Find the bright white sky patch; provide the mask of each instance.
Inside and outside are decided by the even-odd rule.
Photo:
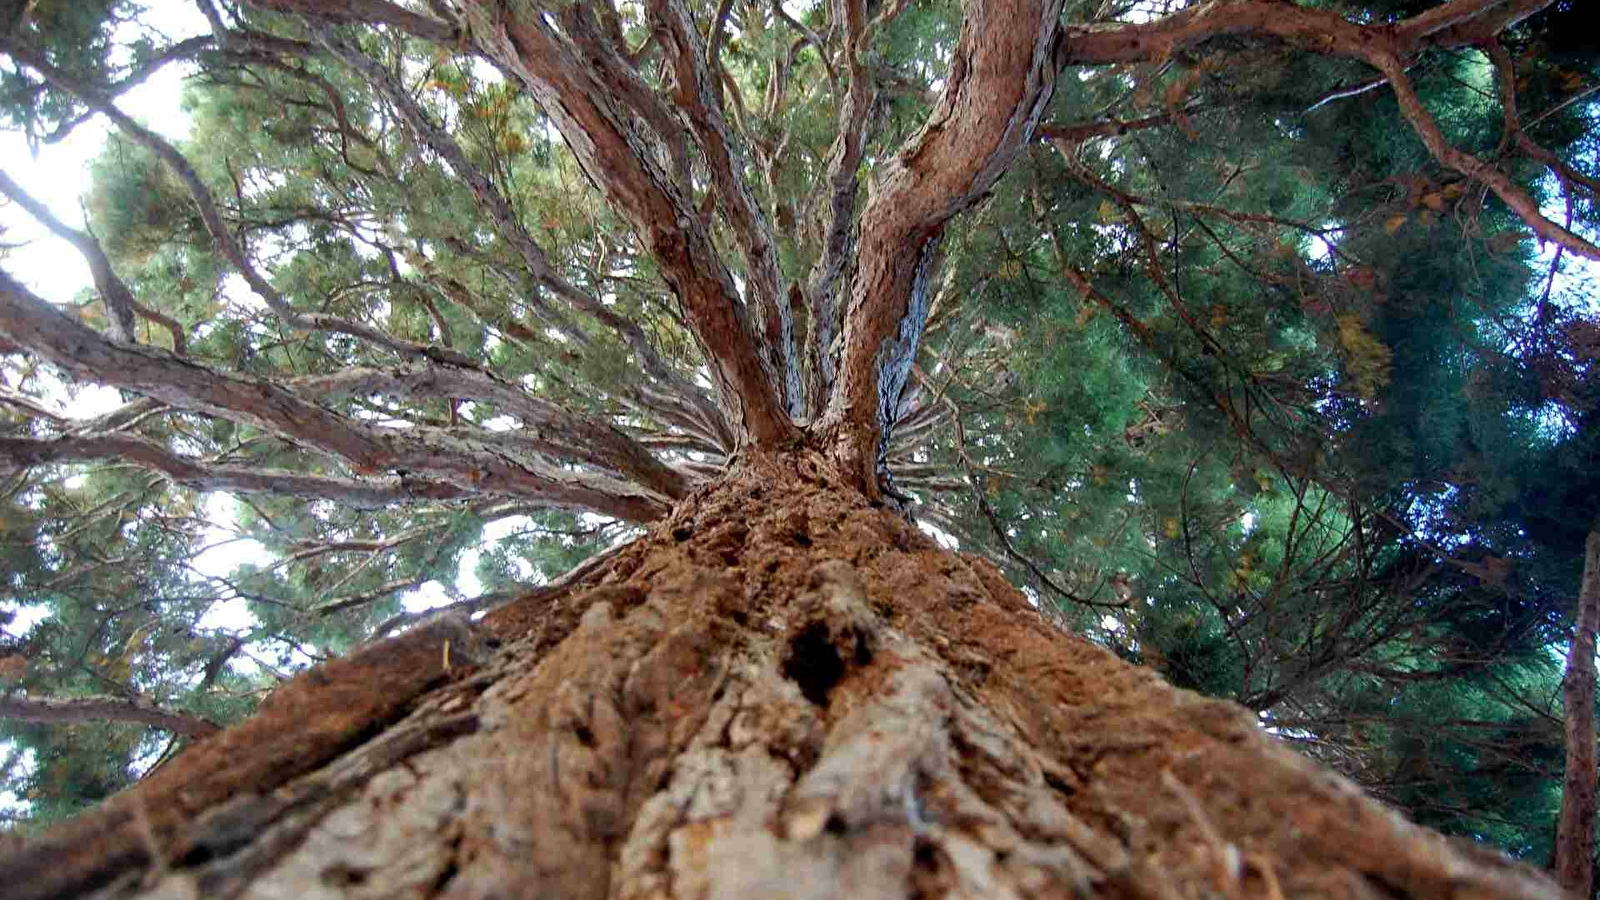
[[[444,586],[436,580],[430,580],[414,590],[401,596],[402,604],[406,611],[414,613],[437,608],[453,602]],[[463,559],[463,570],[466,565]]]
[[[956,537],[924,520],[918,520],[916,524],[919,529],[933,538],[944,549],[953,551],[958,550],[960,546],[959,541]]]
[[[209,577],[225,577],[245,562],[269,563],[274,559],[265,546],[255,540],[241,537],[237,519],[238,503],[233,495],[221,492],[213,492],[206,495],[204,506],[205,516],[210,525],[201,540],[208,549],[192,559],[192,565],[198,572]]]
[[[521,424],[514,417],[502,414],[484,421],[480,423],[483,428],[490,431],[501,432],[519,429]]]
[[[89,163],[98,155],[110,132],[104,117],[97,117],[79,126],[62,142],[41,147],[34,157],[22,132],[0,130],[0,159],[5,171],[63,222],[75,228],[83,228],[84,216],[80,198],[89,190]],[[18,207],[8,204],[0,207],[0,225],[8,243],[32,242],[24,251],[11,253],[4,261],[8,271],[41,296],[58,303],[67,302],[93,282],[87,264],[66,242],[54,237]],[[190,118],[179,106],[182,81],[191,68],[185,63],[166,65],[145,82],[118,98],[117,106],[168,139],[186,140],[191,128]],[[207,23],[192,4],[162,4],[149,18],[175,41],[207,32]]]

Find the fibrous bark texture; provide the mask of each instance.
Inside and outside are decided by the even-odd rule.
[[[1556,873],[1562,887],[1570,893],[1592,896],[1596,786],[1595,692],[1596,688],[1596,631],[1600,624],[1600,527],[1589,532],[1573,637],[1562,686],[1565,728],[1566,756],[1563,791],[1556,846]]]
[[[1242,708],[1171,688],[1155,676],[1051,625],[987,563],[943,549],[909,523],[867,503],[820,454],[747,455],[729,480],[690,495],[669,518],[568,592],[534,594],[475,623],[442,619],[297,679],[247,725],[204,740],[139,787],[0,862],[9,896],[598,898],[901,897],[1208,897],[1473,898],[1554,896],[1546,877],[1418,828],[1280,745]]]

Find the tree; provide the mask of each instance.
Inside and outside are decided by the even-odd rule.
[[[190,734],[231,719],[272,677],[231,664],[252,645],[335,658],[274,690],[256,718],[195,742],[126,791],[2,863],[28,896],[155,886],[231,895],[259,881],[350,892],[767,893],[1036,892],[1338,894],[1538,894],[1547,882],[1427,836],[1272,742],[1254,715],[1183,692],[1038,618],[1041,601],[1132,611],[1136,569],[1037,563],[1063,531],[1130,553],[1165,542],[1190,571],[1162,607],[1200,609],[1175,643],[1150,622],[1121,648],[1201,686],[1213,671],[1268,713],[1346,668],[1442,621],[1430,604],[1364,603],[1405,593],[1408,507],[1386,502],[1371,434],[1417,428],[1382,405],[1417,403],[1393,378],[1442,368],[1399,358],[1386,297],[1513,304],[1530,263],[1523,232],[1593,260],[1579,117],[1585,81],[1529,50],[1563,8],[1537,0],[1386,4],[984,2],[575,4],[258,0],[234,7],[200,1],[211,33],[162,43],[118,28],[138,13],[127,3],[25,5],[5,19],[7,115],[44,145],[96,114],[115,124],[83,230],[58,221],[12,178],[0,190],[82,251],[96,278],[96,297],[67,313],[0,273],[11,514],[13,589],[57,611],[51,628],[16,640],[12,680],[111,694],[97,710],[183,697]],[[504,603],[483,619],[400,617],[397,594],[450,571],[487,521],[532,514],[535,563],[573,562],[599,518],[649,529],[542,587],[460,600],[463,611]],[[1033,467],[1026,492],[998,461],[1027,455],[1010,442],[1071,395],[1098,406],[1085,431],[1157,446],[1180,418],[1190,447],[1227,441],[1227,453],[1148,454],[1143,480],[1093,459],[1082,473]],[[246,500],[240,527],[279,557],[218,580],[185,574],[206,534],[198,495],[222,490]],[[177,59],[197,65],[195,134],[175,144],[118,108],[120,93]],[[1054,350],[1088,336],[1133,379],[1033,380],[1020,398],[1007,354]],[[53,382],[115,385],[123,408],[77,423],[53,406]],[[980,557],[943,551],[905,515],[948,526],[1025,575],[1033,603]],[[1227,524],[1239,485],[1286,494],[1264,539]],[[1362,145],[1345,99],[1381,94],[1388,139]],[[248,601],[256,625],[229,635],[203,625],[218,593]],[[1131,529],[1094,519],[1129,494],[1162,513]],[[1299,668],[1251,666],[1263,648],[1307,647]],[[1570,197],[1564,223],[1545,216],[1540,192],[1553,183]],[[1210,646],[1212,665],[1152,650]],[[1448,264],[1414,265],[1422,247],[1446,249]],[[1335,593],[1357,598],[1322,617],[1318,604]],[[1385,676],[1416,659],[1391,652]]]

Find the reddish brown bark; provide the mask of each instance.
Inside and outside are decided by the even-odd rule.
[[[834,456],[867,495],[877,497],[880,444],[894,416],[928,313],[928,283],[937,266],[937,245],[948,221],[988,192],[1031,136],[1051,96],[1059,62],[1053,54],[1061,3],[1032,0],[995,0],[967,3],[962,30],[940,99],[921,130],[879,167],[870,201],[863,211],[853,288],[843,315],[843,348],[837,377],[820,429],[832,440]]]
[[[1585,560],[1573,637],[1569,650],[1562,690],[1565,721],[1566,762],[1556,845],[1556,873],[1562,887],[1571,894],[1588,897],[1592,894],[1597,778],[1595,704],[1596,676],[1596,631],[1600,624],[1600,530],[1593,530],[1587,537]]]
[[[625,100],[641,96],[630,84],[631,71],[610,46],[594,39],[579,45],[550,26],[544,11],[528,3],[503,4],[463,3],[474,45],[512,78],[524,86],[553,120],[588,176],[638,232],[682,306],[705,355],[720,400],[744,440],[767,446],[782,445],[797,436],[777,386],[783,376],[759,352],[763,342],[688,193],[690,186],[676,183],[647,150],[643,137],[635,128]],[[580,39],[593,24],[582,9],[571,7],[563,21]],[[649,105],[659,101],[647,90],[638,102]]]
[[[1417,828],[1275,742],[1244,709],[1170,688],[1153,674],[1051,626],[985,562],[945,551],[904,521],[868,504],[819,453],[751,457],[723,485],[693,494],[673,515],[566,593],[543,591],[493,613],[478,627],[447,619],[298,678],[249,723],[199,743],[141,785],[0,861],[0,877],[17,900],[100,891],[96,896],[737,897],[1536,897],[1555,890],[1541,874]]]
[[[249,5],[273,11],[298,13],[325,21],[339,23],[387,24],[423,38],[440,42],[448,42],[456,39],[458,33],[452,25],[409,10],[400,5],[382,0],[247,0]]]

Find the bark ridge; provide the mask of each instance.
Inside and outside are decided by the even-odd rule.
[[[413,674],[397,692],[392,673],[366,681],[309,684],[244,727],[201,742],[194,754],[73,826],[0,861],[0,874],[24,896],[471,897],[521,896],[651,898],[984,896],[1473,898],[1557,896],[1545,876],[1417,827],[1278,744],[1240,707],[1171,688],[1155,676],[1051,625],[988,562],[948,551],[901,519],[869,504],[821,454],[749,455],[726,483],[697,491],[668,519],[565,595],[534,594],[471,626],[455,621],[410,639],[411,653],[376,652]],[[316,703],[342,700],[338,739],[242,748],[243,738],[293,731]],[[86,835],[102,835],[97,869],[69,849]],[[441,671],[448,644],[469,645],[470,667]],[[248,770],[217,768],[217,749],[249,758]]]

